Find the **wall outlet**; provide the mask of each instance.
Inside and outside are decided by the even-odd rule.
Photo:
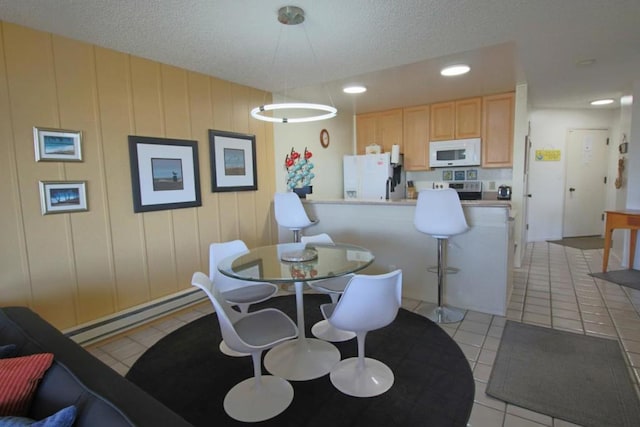
[[[490,181],[489,184],[489,190],[496,190],[496,182],[494,181]]]

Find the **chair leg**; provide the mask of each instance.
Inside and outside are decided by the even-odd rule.
[[[358,357],[357,369],[364,370],[365,366],[365,343],[367,331],[363,332],[356,332],[358,350],[358,354],[357,359]]]
[[[462,310],[450,307],[444,306],[444,293],[446,265],[446,247],[447,239],[439,238],[437,240],[437,251],[438,267],[437,271],[438,289],[437,307],[426,316],[434,322],[441,324],[461,322],[460,321],[464,318],[465,312]]]
[[[252,353],[254,372],[253,378],[248,378],[231,388],[225,397],[223,404],[225,411],[230,417],[243,422],[256,422],[266,420],[274,417],[282,412],[289,406],[293,399],[293,388],[289,382],[281,378],[268,375],[262,376],[261,356],[262,352]]]
[[[262,387],[261,379],[262,377],[261,352],[255,352],[251,354],[254,370],[254,381],[255,389],[258,390]]]
[[[365,357],[365,340],[367,332],[357,332],[358,352],[358,356],[345,359],[336,364],[330,373],[330,380],[334,386],[340,391],[345,394],[356,397],[370,397],[382,394],[391,388],[394,382],[394,375],[390,368],[383,363],[375,359]]]

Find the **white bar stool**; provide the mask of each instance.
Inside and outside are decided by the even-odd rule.
[[[293,192],[285,192],[283,193],[275,193],[274,198],[274,203],[275,219],[279,226],[290,229],[293,233],[293,242],[300,242],[300,231],[319,222],[311,220],[306,213],[298,195]]]
[[[437,239],[438,264],[437,268],[438,288],[438,306],[425,316],[436,323],[453,323],[461,321],[464,317],[466,311],[444,305],[444,298],[445,274],[447,270],[446,259],[446,245],[449,238],[469,230],[458,194],[454,189],[448,188],[444,189],[434,189],[419,191],[414,218],[414,224],[417,230],[423,233],[428,234]]]

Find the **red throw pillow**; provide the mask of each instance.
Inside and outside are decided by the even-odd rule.
[[[53,354],[49,353],[43,353],[20,357],[0,359],[0,416],[6,415],[23,416],[27,414],[32,398],[36,390],[40,380],[51,364],[53,360]]]

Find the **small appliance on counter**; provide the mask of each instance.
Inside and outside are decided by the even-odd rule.
[[[390,152],[379,154],[344,156],[343,164],[344,180],[344,199],[374,200],[399,200],[405,198],[405,185],[406,175],[402,166],[403,156],[399,153],[393,162]]]
[[[497,195],[497,199],[500,200],[511,200],[511,187],[506,185],[502,185],[498,187]]]

